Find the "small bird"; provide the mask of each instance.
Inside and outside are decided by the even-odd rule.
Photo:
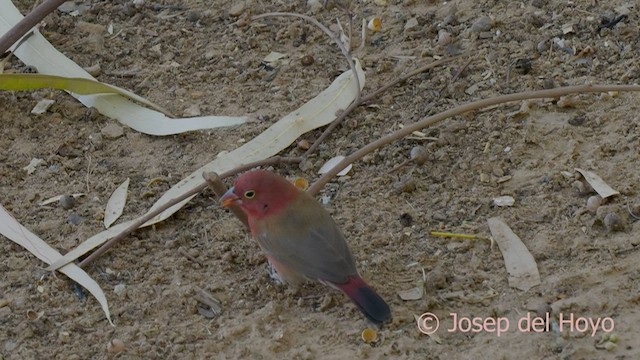
[[[308,279],[316,280],[340,290],[346,294],[368,319],[378,325],[391,318],[391,311],[386,302],[359,276],[351,253],[343,235],[327,211],[311,196],[277,174],[263,170],[254,170],[242,174],[237,178],[233,186],[221,198],[222,205],[226,207],[234,204],[240,207],[247,216],[251,232],[280,278],[289,285],[296,286]]]

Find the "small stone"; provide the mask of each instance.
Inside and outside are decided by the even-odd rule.
[[[308,140],[304,139],[300,139],[302,140],[298,141],[297,145],[300,149],[304,150],[308,150],[310,148],[311,144]]]
[[[410,154],[410,159],[417,165],[422,165],[427,162],[428,158],[428,153],[425,147],[421,146],[415,146],[411,149]]]
[[[438,36],[437,45],[440,46],[445,46],[451,43],[452,42],[452,38],[450,33],[443,29],[442,29],[438,31]]]
[[[415,17],[410,19],[405,23],[404,29],[405,31],[415,27],[419,25],[418,21]]]
[[[479,18],[472,24],[471,29],[471,31],[477,33],[486,32],[492,29],[493,21],[489,16],[483,16]]]
[[[69,215],[67,220],[68,222],[69,223],[73,225],[78,225],[84,221],[85,219],[85,218],[74,212]]]
[[[107,351],[110,353],[118,353],[122,352],[126,349],[125,345],[123,341],[119,339],[113,339],[108,343],[107,347]]]
[[[579,126],[584,124],[586,121],[586,117],[583,113],[582,115],[578,115],[568,120],[568,124],[575,126]]]
[[[124,128],[114,123],[112,123],[108,125],[101,129],[101,132],[105,138],[110,139],[116,139],[124,135]]]
[[[124,285],[126,284],[119,284],[114,287],[114,292],[116,295],[120,295],[123,294],[124,291],[126,286]]]
[[[546,89],[551,89],[555,87],[555,84],[553,79],[551,78],[545,78],[543,81],[543,88]]]
[[[239,16],[244,12],[246,5],[244,1],[237,1],[229,10],[229,15],[234,17],[238,17]]]
[[[312,65],[315,61],[313,56],[311,55],[306,55],[301,58],[301,64],[304,66],[308,66]]]
[[[602,198],[599,196],[595,195],[588,198],[586,208],[589,212],[594,213],[596,213],[597,210],[600,206],[602,202]]]
[[[68,195],[64,195],[59,199],[59,203],[62,208],[66,210],[73,208],[75,204],[75,198],[72,196]]]
[[[539,53],[542,53],[548,50],[550,46],[549,46],[550,44],[548,40],[542,40],[544,41],[540,41],[537,45],[536,48]]]
[[[603,220],[603,223],[607,231],[610,232],[614,231],[621,230],[622,226],[622,224],[620,218],[616,213],[612,212],[606,214]]]
[[[66,331],[63,331],[59,333],[59,340],[63,343],[69,343],[71,339],[70,338],[70,333]]]
[[[394,188],[398,191],[400,192],[404,192],[408,193],[412,192],[416,189],[416,185],[414,179],[410,176],[406,176],[408,177],[404,177],[394,184]]]

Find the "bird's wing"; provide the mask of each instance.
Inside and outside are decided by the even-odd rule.
[[[291,205],[279,213],[258,222],[254,228],[254,235],[264,251],[283,265],[309,278],[323,280],[334,283],[341,283],[347,281],[348,276],[356,275],[357,271],[350,251],[344,237],[327,211],[309,195],[302,193]]]

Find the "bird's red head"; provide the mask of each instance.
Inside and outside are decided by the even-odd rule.
[[[274,173],[264,170],[253,170],[242,174],[235,180],[234,185],[222,196],[221,201],[223,206],[238,205],[250,217],[258,219],[276,213],[288,205],[301,191],[284,178]]]

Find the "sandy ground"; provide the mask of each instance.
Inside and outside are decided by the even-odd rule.
[[[355,164],[350,174],[328,184],[321,194],[331,197],[327,207],[346,234],[360,271],[391,305],[394,320],[379,330],[377,343],[364,343],[360,332],[370,325],[344,295],[315,283],[295,292],[274,282],[268,275],[266,260],[238,221],[220,208],[209,190],[162,224],[136,232],[86,269],[106,291],[116,327],[109,326],[94,298],[78,295],[67,277],[44,271],[44,264],[8,239],[0,240],[0,359],[277,358],[310,359],[320,358],[547,359],[640,358],[640,221],[640,152],[637,93],[583,95],[529,102],[525,113],[519,102],[451,119],[423,131],[428,139],[404,139],[383,148]],[[109,195],[126,177],[132,178],[125,220],[143,213],[169,187],[223,151],[233,149],[320,92],[347,67],[338,49],[315,27],[299,19],[271,19],[240,27],[237,19],[272,11],[291,11],[310,15],[335,29],[336,17],[348,29],[348,17],[339,8],[317,9],[303,1],[249,0],[242,9],[238,2],[186,0],[181,2],[89,2],[79,17],[58,11],[47,19],[43,34],[60,50],[82,66],[101,65],[100,80],[127,88],[178,113],[249,115],[256,121],[234,128],[154,138],[125,128],[123,137],[109,138],[101,132],[115,121],[92,112],[61,91],[0,92],[0,201],[16,219],[63,253],[102,229],[101,215]],[[380,16],[383,30],[368,34],[366,46],[353,53],[362,60],[367,76],[366,92],[435,59],[467,52],[466,56],[390,89],[378,100],[355,111],[303,166],[277,166],[274,170],[286,176],[316,180],[318,168],[332,156],[351,153],[367,143],[427,116],[473,100],[526,90],[591,83],[628,84],[639,82],[638,8],[628,1],[488,1],[484,2],[389,0],[386,6],[373,1],[345,1],[356,15],[355,30],[363,17]],[[482,240],[454,240],[430,236],[431,229],[489,236],[487,218],[501,217],[523,241],[537,262],[542,284],[524,292],[509,286],[501,251]],[[621,193],[588,210],[587,199],[596,194],[573,169],[592,170]],[[508,319],[507,333],[454,329],[453,313],[464,329],[466,319]],[[195,298],[201,288],[222,302],[222,315],[204,317]],[[413,317],[427,312],[438,315],[441,326],[435,338],[420,333]],[[426,147],[428,162],[389,174],[418,145]],[[70,208],[37,205],[45,198],[70,193],[87,193]],[[549,331],[525,332],[517,328],[522,318],[549,315]],[[260,64],[271,50],[289,54],[291,61],[274,70]],[[420,300],[402,301],[397,292],[421,285],[425,269],[425,294]],[[41,116],[30,115],[31,108],[42,98],[54,99],[57,103]],[[505,194],[516,199],[513,207],[495,207],[492,199]],[[31,176],[22,170],[34,157],[46,160]],[[601,28],[602,21],[622,14],[628,16],[612,28]],[[118,354],[106,350],[113,338],[122,342],[127,350]],[[4,71],[24,71],[24,65],[13,59]],[[300,155],[303,151],[293,144],[283,155]],[[321,134],[320,129],[303,136],[311,142]],[[22,11],[32,8],[31,1],[17,1]],[[314,63],[300,61],[310,55]]]

